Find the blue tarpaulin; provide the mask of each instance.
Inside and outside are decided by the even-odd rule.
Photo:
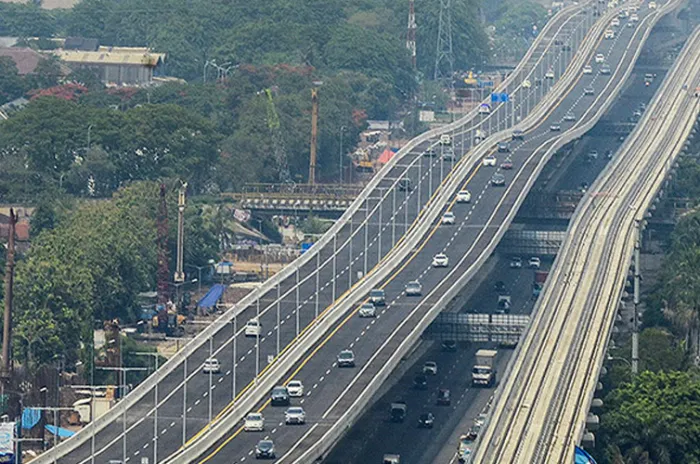
[[[215,284],[208,292],[205,296],[201,298],[197,304],[197,307],[206,309],[209,308],[214,307],[223,294],[225,287],[223,284]]]
[[[576,446],[575,449],[575,459],[574,464],[596,464],[595,460],[583,449]]]
[[[45,427],[48,432],[52,434],[56,434],[56,430],[58,430],[58,437],[63,438],[68,438],[74,435],[76,433],[75,432],[59,427],[58,428],[53,425],[46,425]]]
[[[39,423],[41,416],[41,412],[39,409],[31,408],[24,408],[22,415],[22,429],[31,429]]]

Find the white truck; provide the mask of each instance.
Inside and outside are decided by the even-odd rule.
[[[497,355],[497,350],[481,349],[476,352],[476,362],[472,370],[472,386],[482,386],[491,387],[495,385],[496,381],[496,375],[495,362]]]

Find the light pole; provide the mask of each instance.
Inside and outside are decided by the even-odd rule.
[[[154,404],[154,434],[153,457],[153,463],[157,464],[158,460],[157,457],[158,435],[158,382],[156,378],[154,393],[155,397]],[[155,360],[154,363],[154,376],[158,370],[159,356],[158,352],[133,352],[132,354],[139,356],[153,356]]]
[[[339,161],[339,183],[342,184],[343,182],[343,134],[346,129],[347,129],[346,126],[341,126],[340,129],[340,138]]]
[[[203,266],[192,265],[190,264],[185,264],[185,267],[194,268],[192,269],[197,269],[198,273],[198,279],[197,277],[198,287],[198,294],[202,295],[201,294],[202,277],[201,273],[202,269],[206,269],[210,268],[215,265],[215,260],[211,259],[207,260],[207,265]]]

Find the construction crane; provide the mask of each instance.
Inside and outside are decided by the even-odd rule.
[[[267,123],[271,135],[273,147],[273,152],[277,165],[278,173],[280,182],[286,184],[293,184],[288,165],[287,157],[278,114],[274,102],[272,89],[268,88],[263,91],[267,101]]]

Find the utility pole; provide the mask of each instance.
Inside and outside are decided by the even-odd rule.
[[[412,68],[415,73],[416,67],[416,32],[417,26],[415,16],[414,0],[409,0],[409,11],[408,22],[407,39],[406,46],[409,51],[411,55]]]
[[[315,185],[316,157],[317,159],[317,135],[318,113],[318,94],[316,88],[312,88],[311,92],[312,98],[311,140],[310,153],[309,176],[308,184]]]
[[[640,297],[641,265],[640,261],[641,249],[641,225],[639,220],[635,219],[635,234],[634,261],[634,281],[633,304],[634,315],[633,316],[632,349],[631,371],[634,376],[638,373],[639,353],[638,346],[639,340],[639,324],[638,317]]]
[[[183,283],[185,279],[183,268],[184,235],[184,217],[187,183],[182,183],[182,184],[178,192],[178,228],[177,247],[176,268],[174,276],[174,282]]]
[[[0,370],[0,374],[3,389],[8,386],[11,376],[12,365],[11,354],[12,313],[13,299],[13,291],[15,244],[15,229],[18,218],[18,216],[11,207],[10,212],[7,254],[5,274],[5,293],[4,316],[2,354],[2,365]]]
[[[452,0],[440,0],[439,22],[434,79],[436,80],[448,79],[450,89],[452,86],[452,78],[454,70],[454,57],[452,43],[451,1]],[[446,62],[447,69],[443,69],[443,62]]]

